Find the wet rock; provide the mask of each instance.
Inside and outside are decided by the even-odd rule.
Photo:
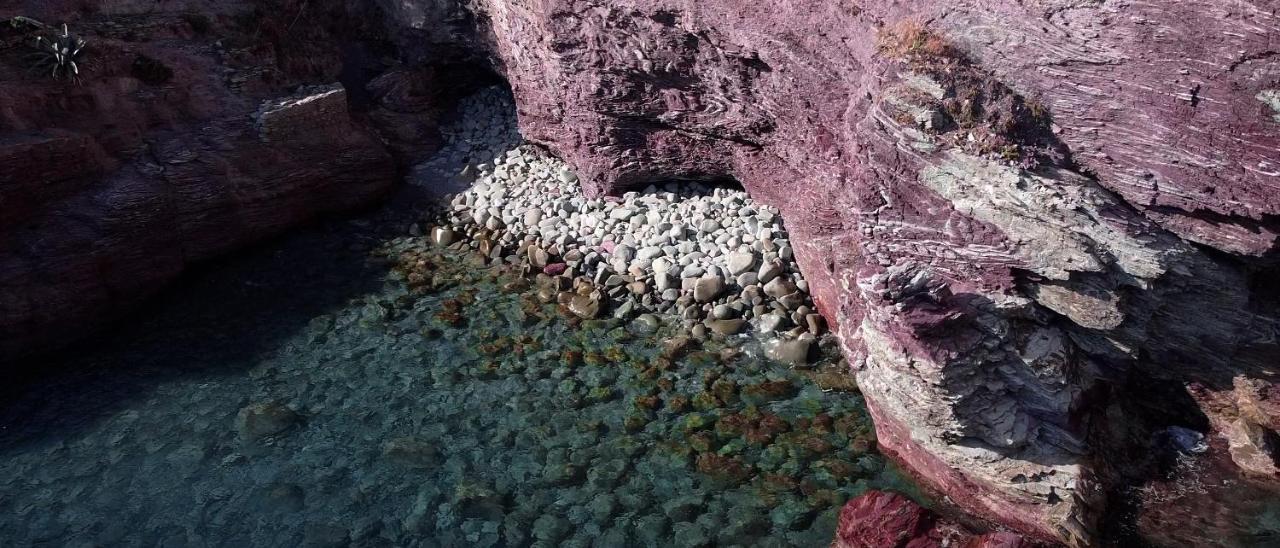
[[[435,444],[418,438],[406,437],[391,440],[383,445],[383,455],[390,460],[399,464],[413,468],[429,468],[437,464],[439,452]]]
[[[740,333],[746,324],[745,320],[739,319],[722,319],[709,321],[707,324],[711,331],[721,336],[728,336]]]
[[[782,339],[773,341],[766,346],[766,354],[769,358],[779,362],[794,366],[806,365],[810,363],[810,355],[813,339],[801,338],[788,340]]]
[[[432,227],[430,237],[432,243],[442,247],[449,246],[458,241],[458,235],[456,231],[446,227]]]
[[[642,314],[636,318],[634,324],[646,331],[654,331],[660,327],[660,321],[654,314]]]
[[[574,295],[568,300],[567,307],[572,313],[581,318],[588,319],[592,319],[599,316],[601,306],[599,298],[591,295]]]
[[[247,440],[257,440],[281,434],[300,423],[303,417],[280,401],[271,401],[260,403],[250,404],[239,411],[236,418],[236,426],[241,438]]]

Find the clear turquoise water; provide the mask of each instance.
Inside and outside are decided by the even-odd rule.
[[[826,545],[842,501],[870,487],[905,488],[875,452],[870,421],[832,356],[811,372],[792,370],[759,357],[752,340],[691,345],[681,357],[660,360],[673,327],[653,333],[612,320],[577,322],[535,299],[531,290],[502,291],[511,280],[459,257],[431,257],[441,287],[411,293],[395,265],[401,252],[423,247],[416,239],[388,239],[405,228],[386,215],[309,230],[193,275],[130,323],[78,349],[62,362],[29,363],[32,379],[8,382],[0,418],[0,535],[7,545],[249,546],[344,545],[430,546]],[[237,415],[254,406],[284,410],[279,432],[247,436]]]

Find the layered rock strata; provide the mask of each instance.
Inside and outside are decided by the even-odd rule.
[[[339,81],[358,82],[378,39],[380,18],[359,16],[366,8],[331,1],[311,2],[298,11],[266,1],[210,2],[192,0],[156,6],[154,2],[21,2],[0,7],[0,266],[0,363],[41,350],[59,348],[130,310],[192,264],[260,240],[320,215],[369,204],[384,194],[396,180],[400,150],[431,151],[435,121],[433,86],[423,90],[421,70],[388,71],[370,86],[348,89]],[[78,78],[56,78],[28,70],[37,39],[62,22],[85,41]]]
[[[154,10],[150,2],[87,3],[89,16],[77,15],[72,2],[24,2],[25,15],[73,19],[97,50],[97,72],[78,88],[25,75],[16,62],[20,38],[5,33],[0,94],[0,174],[5,178],[0,209],[1,350],[56,340],[137,300],[189,263],[323,211],[362,202],[387,183],[385,175],[431,137],[398,115],[431,109],[372,106],[387,146],[354,119],[333,124],[333,95],[291,103],[322,107],[324,123],[295,143],[265,141],[252,113],[292,93],[294,85],[343,83],[351,102],[414,98],[423,81],[399,73],[366,83],[361,71],[338,70],[350,56],[326,46],[315,20],[385,22],[405,58],[419,63],[490,58],[514,89],[522,133],[573,165],[588,196],[621,195],[660,180],[736,178],[755,200],[780,209],[818,310],[839,333],[876,419],[882,449],[964,509],[1046,540],[1082,545],[1098,542],[1104,505],[1120,486],[1139,486],[1156,472],[1173,426],[1211,439],[1202,458],[1230,465],[1234,482],[1274,494],[1276,483],[1277,266],[1280,63],[1272,50],[1277,16],[1269,3],[1016,1],[1004,0],[873,2],[786,0],[768,5],[732,0],[434,0],[350,2],[350,6],[383,10],[361,19],[329,2],[213,2],[190,0]],[[1140,518],[1149,532],[1178,528],[1178,521]],[[1214,500],[1219,513],[1230,513],[1231,500]],[[284,123],[316,117],[272,115]]]
[[[471,2],[475,24],[516,93],[522,133],[574,165],[589,196],[623,194],[670,177],[697,179],[737,178],[754,199],[781,209],[817,305],[839,332],[876,420],[882,448],[962,508],[1044,540],[1080,545],[1096,543],[1107,493],[1152,471],[1129,461],[1154,447],[1158,432],[1175,424],[1229,439],[1243,476],[1275,485],[1266,468],[1275,417],[1267,405],[1240,405],[1267,391],[1277,360],[1275,266],[1279,203],[1273,191],[1280,163],[1273,91],[1280,68],[1268,49],[1276,17],[1267,7],[1193,2],[1100,3],[1056,2],[779,2],[767,8],[736,1],[599,2],[587,0]],[[1187,405],[1144,401],[1143,385],[1181,386]],[[1163,416],[1136,416],[1164,404]],[[429,15],[435,4],[417,3]]]

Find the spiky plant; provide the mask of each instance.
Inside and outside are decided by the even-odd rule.
[[[53,78],[67,77],[78,79],[80,72],[80,65],[87,41],[78,36],[70,34],[67,24],[63,24],[60,34],[55,31],[52,36],[37,36],[36,41],[37,52],[33,55],[33,70],[50,74]]]

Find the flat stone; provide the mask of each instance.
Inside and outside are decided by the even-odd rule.
[[[744,319],[719,319],[706,322],[711,331],[722,336],[727,336],[739,333],[741,332],[746,323]]]
[[[773,262],[767,262],[761,265],[757,273],[757,277],[758,283],[763,283],[767,284],[779,276],[784,271],[780,264]]]
[[[808,365],[809,361],[809,356],[813,340],[805,338],[800,339],[782,340],[775,340],[766,347],[766,356],[775,361],[794,366]]]
[[[789,294],[796,292],[796,287],[790,281],[783,278],[775,278],[766,284],[763,289],[765,294],[775,299],[779,299]]]
[[[236,419],[237,428],[242,439],[249,440],[256,440],[280,434],[302,421],[302,416],[278,400],[251,404],[239,410]]]
[[[598,317],[600,310],[600,304],[599,299],[588,295],[574,295],[567,304],[568,309],[575,315],[585,319],[590,319]]]
[[[778,298],[778,302],[789,310],[795,310],[804,304],[804,295],[798,291],[796,291]]]
[[[755,266],[756,256],[752,253],[733,253],[728,255],[727,264],[730,274],[737,276],[746,272]]]
[[[784,318],[782,315],[775,313],[758,313],[759,320],[757,325],[759,331],[766,333],[778,331],[783,326]],[[765,307],[758,307],[757,308],[762,309]]]
[[[725,289],[725,284],[724,280],[718,277],[704,277],[698,279],[694,286],[693,291],[694,298],[697,302],[704,303],[710,302],[717,298]]]

